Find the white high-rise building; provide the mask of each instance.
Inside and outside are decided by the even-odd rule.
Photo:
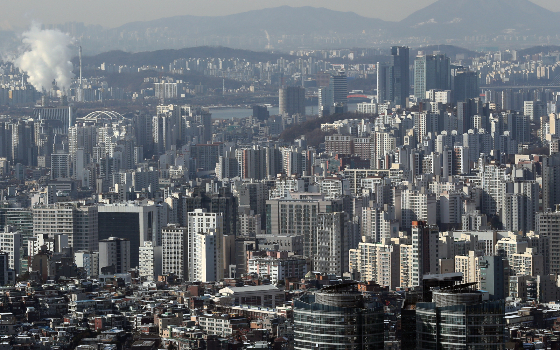
[[[177,278],[185,280],[189,280],[189,258],[189,240],[187,228],[174,225],[170,225],[162,229],[162,275],[174,273]]]
[[[223,249],[222,245],[223,241],[223,215],[215,213],[209,213],[204,209],[196,209],[188,214],[188,224],[189,260],[188,264],[189,272],[189,280],[206,282],[209,281],[218,281],[224,278],[225,271]]]
[[[157,276],[161,275],[162,271],[162,258],[163,246],[154,246],[153,242],[146,241],[143,246],[139,247],[139,275],[144,278],[148,281],[152,281],[157,280]]]
[[[108,239],[99,241],[99,274],[127,273],[131,269],[130,260],[130,241],[127,239],[123,239],[115,237],[111,237]]]
[[[8,253],[8,261],[10,269],[15,269],[16,273],[20,273],[20,250],[22,243],[22,238],[20,232],[0,232],[0,252],[4,252]]]
[[[350,255],[355,254],[354,262],[355,266],[350,266],[350,271],[359,272],[361,280],[370,281],[375,281],[382,286],[387,286],[392,290],[401,285],[400,266],[400,254],[401,250],[400,243],[400,238],[394,239],[385,239],[379,243],[369,243],[361,242],[357,249],[350,250]]]

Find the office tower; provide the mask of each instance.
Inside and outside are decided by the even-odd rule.
[[[162,269],[161,273],[164,275],[173,273],[178,278],[184,281],[186,280],[190,280],[188,275],[189,269],[189,246],[188,229],[185,227],[179,227],[175,225],[170,225],[162,229]]]
[[[157,206],[148,204],[146,205],[135,202],[119,203],[98,206],[99,216],[99,239],[106,239],[113,237],[125,238],[129,240],[130,244],[130,263],[132,267],[137,267],[139,263],[139,248],[147,241],[156,243],[156,245],[160,243],[158,215]]]
[[[433,292],[433,302],[429,303],[424,302],[416,304],[417,349],[504,349],[505,307],[504,300],[483,301],[483,292],[477,291],[472,284],[463,284],[439,290]]]
[[[260,121],[265,121],[269,119],[270,114],[266,106],[260,105],[254,105],[253,108],[253,118],[254,118]]]
[[[67,153],[60,152],[62,153],[55,153],[51,155],[51,179],[55,180],[58,179],[69,179],[72,175],[72,164],[70,155]]]
[[[74,253],[74,261],[77,267],[83,269],[86,277],[89,278],[97,278],[99,271],[99,252],[85,251],[78,251]]]
[[[291,116],[297,114],[301,115],[305,115],[305,88],[300,86],[291,86],[287,87],[283,87],[279,89],[279,114]]]
[[[362,293],[358,292],[354,284],[341,284],[326,287],[313,294],[309,293],[295,300],[293,308],[294,318],[294,349],[300,350],[317,349],[384,349],[384,318],[382,305],[367,299]]]
[[[439,274],[439,269],[438,262],[441,255],[439,251],[439,240],[438,227],[434,225],[429,225],[424,221],[412,221],[412,245],[413,249],[412,258],[412,285],[417,286],[421,285],[424,274]]]
[[[407,107],[407,100],[409,96],[410,88],[409,76],[410,72],[409,55],[409,47],[401,47],[395,46],[391,48],[391,54],[390,71],[388,76],[390,89],[387,99],[393,101],[395,105],[401,106],[405,108]]]
[[[337,71],[333,73],[331,78],[333,95],[333,100],[334,104],[342,106],[344,112],[348,111],[347,110],[348,97],[348,85],[346,73],[345,71]]]
[[[106,275],[126,273],[130,270],[131,266],[130,261],[131,251],[130,240],[123,238],[111,237],[108,239],[99,240],[99,275]]]
[[[318,90],[318,103],[319,103],[318,107],[319,117],[323,117],[328,116],[334,112],[334,98],[332,86],[325,87],[320,87]]]
[[[147,241],[139,248],[139,276],[144,279],[148,281],[156,281],[158,277],[162,273],[163,246],[155,246],[153,242]]]
[[[376,98],[377,98],[376,102],[379,104],[384,103],[389,100],[390,93],[391,87],[389,84],[391,80],[390,74],[391,70],[389,64],[377,62],[377,74],[376,78],[377,84],[377,93]]]
[[[470,99],[474,98],[479,97],[480,92],[478,82],[478,75],[476,72],[465,69],[460,69],[462,70],[457,70],[456,74],[454,78],[453,95],[453,102],[456,103],[460,101],[464,102]],[[508,108],[501,106],[506,109]]]
[[[224,224],[222,213],[212,213],[208,212],[204,209],[196,209],[188,214],[188,221],[187,225],[189,241],[188,254],[188,268],[190,281],[200,281],[205,282],[218,281],[224,278],[226,268],[230,266],[224,266],[223,242]]]
[[[68,236],[68,242],[74,251],[83,250],[98,250],[98,236],[100,231],[98,229],[98,208],[94,205],[87,205],[77,202],[67,202],[65,203],[58,203],[51,205],[43,205],[33,208],[33,232],[35,237],[41,234],[47,234],[49,238],[53,238],[58,234],[64,234]]]
[[[202,109],[199,114],[197,114],[195,118],[200,125],[202,125],[203,129],[203,134],[199,143],[206,144],[212,142],[212,121],[211,114],[208,109]]]
[[[18,232],[0,232],[0,252],[4,252],[8,253],[8,258],[9,268],[14,270],[18,274],[23,272],[20,269],[20,250],[22,246],[22,235]]]
[[[451,90],[451,76],[450,61],[448,57],[444,55],[424,55],[416,58],[414,64],[414,96],[419,99],[425,99],[426,92],[433,89],[444,90]]]

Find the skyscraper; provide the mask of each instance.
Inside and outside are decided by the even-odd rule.
[[[157,209],[155,205],[140,205],[135,202],[122,203],[109,205],[102,205],[98,207],[99,215],[99,239],[107,239],[111,237],[118,237],[128,239],[130,243],[131,255],[130,263],[132,267],[137,267],[139,263],[139,248],[147,241],[156,243],[160,242]]]
[[[395,105],[406,107],[406,101],[409,95],[410,89],[409,76],[410,72],[409,63],[409,47],[404,47],[394,46],[391,50],[391,56],[390,69],[388,78],[390,79],[389,84],[390,90],[387,99],[393,101]]]
[[[456,71],[454,79],[453,94],[453,100],[455,103],[460,101],[464,102],[470,99],[475,98],[479,96],[479,91],[478,76],[476,72],[468,70],[463,68]]]
[[[389,64],[377,62],[377,103],[383,103],[389,99],[391,87],[389,86],[390,78],[389,74],[391,70]]]
[[[283,115],[286,114],[290,116],[296,114],[305,115],[305,88],[300,86],[289,86],[280,88],[279,93],[279,114]]]
[[[348,98],[347,100],[348,92],[348,86],[346,72],[344,71],[337,71],[332,74],[331,80],[332,84],[333,98],[334,104],[341,104],[346,112],[347,108]]]
[[[446,90],[451,90],[451,74],[450,61],[447,56],[438,54],[439,55],[424,55],[416,57],[414,64],[414,96],[419,99],[426,99],[426,92],[433,89]]]

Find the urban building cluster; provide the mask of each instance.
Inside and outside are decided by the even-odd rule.
[[[26,118],[0,117],[0,348],[5,349],[279,349],[483,349],[560,348],[560,311],[560,135],[557,91],[550,87],[496,92],[479,88],[484,67],[500,67],[502,74],[517,64],[493,55],[480,60],[478,65],[460,66],[443,54],[419,55],[411,60],[409,47],[392,47],[390,61],[373,64],[378,89],[369,102],[359,103],[355,112],[349,112],[348,81],[352,74],[342,66],[312,66],[313,60],[300,61],[316,78],[318,98],[317,116],[306,113],[306,84],[277,80],[279,113],[274,116],[265,105],[254,105],[252,117],[228,120],[213,119],[208,108],[188,104],[160,103],[152,113],[145,111],[124,115],[107,109],[82,115],[71,97],[45,96]],[[159,100],[169,100],[174,90],[154,81]],[[314,122],[318,143],[305,136]],[[292,64],[284,61],[274,69],[284,70]],[[288,141],[286,131],[297,137]],[[191,62],[173,62],[181,67]]]

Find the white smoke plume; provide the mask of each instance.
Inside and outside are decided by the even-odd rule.
[[[26,72],[29,77],[28,80],[37,90],[42,91],[43,89],[47,91],[51,90],[54,79],[60,89],[68,89],[74,75],[72,72],[73,66],[71,62],[71,50],[69,46],[71,43],[71,39],[69,35],[58,30],[41,30],[38,25],[34,24],[29,31],[23,33],[24,52],[14,61],[15,65],[22,71]]]

